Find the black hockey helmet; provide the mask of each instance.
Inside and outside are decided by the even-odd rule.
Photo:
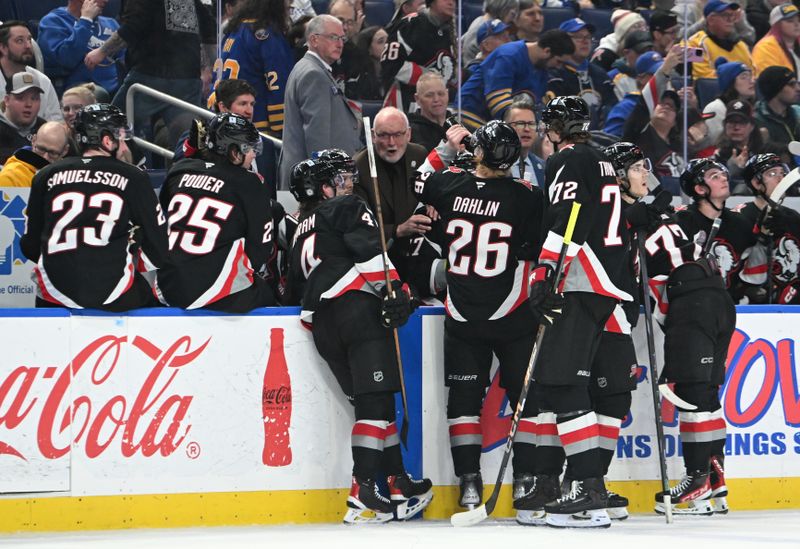
[[[290,191],[297,201],[301,203],[322,199],[322,185],[326,184],[331,186],[335,185],[334,180],[338,172],[331,163],[318,159],[310,159],[299,162],[292,167],[290,181]]]
[[[617,142],[605,148],[603,151],[610,160],[616,171],[618,177],[624,180],[627,179],[627,170],[635,163],[641,161],[645,161],[645,167],[649,172],[651,168],[649,159],[645,157],[643,152],[640,147],[630,142]]]
[[[761,195],[763,191],[755,188],[751,182],[754,178],[762,182],[762,174],[769,169],[775,167],[782,167],[788,174],[789,168],[782,160],[779,155],[772,153],[764,153],[751,156],[746,163],[742,173],[745,183],[755,195]]]
[[[315,160],[319,159],[328,162],[336,171],[337,175],[341,175],[350,174],[354,186],[358,181],[359,171],[352,157],[343,150],[336,148],[314,152],[311,158]],[[336,182],[340,186],[344,185],[344,178],[339,178],[340,180]]]
[[[680,184],[681,188],[686,195],[695,199],[704,198],[696,193],[695,186],[700,185],[708,188],[704,178],[705,173],[714,168],[718,169],[727,174],[728,170],[725,165],[711,158],[700,158],[690,160],[688,165],[680,177]]]
[[[207,149],[214,153],[227,157],[231,147],[235,146],[240,153],[244,154],[251,150],[256,151],[257,156],[263,150],[260,136],[253,123],[240,115],[232,113],[219,113],[207,123],[206,140]]]
[[[573,135],[581,133],[588,133],[591,117],[587,103],[581,97],[575,96],[560,96],[552,99],[548,102],[541,114],[541,119],[544,124],[546,129],[555,131],[560,134],[562,138],[567,138]]]
[[[481,163],[493,169],[507,170],[520,158],[521,144],[519,138],[515,130],[507,123],[497,120],[492,120],[476,130],[474,136],[475,146],[481,148],[483,157]]]
[[[473,153],[467,150],[463,150],[458,152],[453,160],[450,165],[470,172],[474,172],[477,164],[475,157]]]
[[[94,103],[81,108],[76,115],[74,126],[80,144],[84,146],[101,146],[103,137],[107,135],[116,140],[131,138],[131,129],[124,113],[114,105],[102,103]]]

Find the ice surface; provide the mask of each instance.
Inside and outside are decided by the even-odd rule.
[[[457,529],[444,521],[412,521],[406,524],[396,523],[363,526],[323,525],[268,526],[115,531],[0,535],[0,547],[86,549],[97,547],[130,548],[162,548],[221,549],[255,547],[267,549],[293,549],[297,547],[318,547],[326,549],[366,547],[375,549],[452,548],[513,549],[598,549],[602,548],[629,549],[651,549],[681,546],[708,549],[733,549],[741,547],[800,547],[800,510],[786,511],[764,511],[732,512],[726,516],[700,517],[678,517],[672,525],[665,524],[664,518],[651,515],[633,515],[626,521],[614,522],[610,529],[590,530],[560,530],[544,527],[523,527],[508,519],[490,519],[474,527]]]

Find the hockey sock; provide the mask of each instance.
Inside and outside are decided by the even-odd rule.
[[[480,471],[480,456],[482,444],[482,434],[479,416],[462,416],[448,419],[450,444],[455,473],[459,477],[468,473],[476,473]]]
[[[399,437],[396,424],[395,422],[390,422],[386,428],[385,446],[383,452],[383,458],[382,469],[388,475],[396,475],[405,472],[402,456]]]
[[[537,417],[537,435],[536,440],[534,467],[534,473],[543,475],[554,476],[560,476],[564,464],[565,456],[558,433],[556,422],[556,414],[552,412],[540,412]]]
[[[571,469],[577,480],[602,476],[602,465],[599,442],[599,428],[595,411],[581,410],[575,412],[560,414],[556,416],[558,434]]]
[[[709,460],[711,456],[712,442],[714,434],[714,429],[718,426],[719,420],[715,418],[713,412],[688,412],[680,410],[679,413],[680,433],[683,451],[684,462],[688,472],[699,471],[708,472]]]
[[[534,471],[536,441],[537,437],[537,417],[524,417],[520,419],[514,440],[513,447],[512,466],[514,473],[533,473]]]
[[[357,420],[352,428],[351,441],[353,460],[353,475],[360,479],[375,479],[379,471],[382,460],[388,423],[384,420]]]
[[[610,464],[613,459],[617,446],[617,442],[621,425],[621,419],[613,417],[597,414],[597,418],[599,434],[599,441],[600,453],[602,457],[603,475],[607,475]]]
[[[711,413],[714,426],[712,431],[711,450],[711,456],[724,456],[724,451],[726,440],[727,431],[722,409],[720,408]]]

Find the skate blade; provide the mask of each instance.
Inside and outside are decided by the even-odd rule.
[[[367,509],[357,509],[349,508],[343,520],[344,524],[378,524],[387,522],[393,519],[394,517],[393,513],[381,513]]]
[[[713,497],[713,503],[714,513],[723,515],[728,513],[729,509],[726,497]]]
[[[546,516],[546,524],[551,527],[558,528],[609,528],[611,524],[611,520],[608,513],[605,509],[586,511],[590,516],[586,519],[575,519],[573,515],[569,514],[556,514],[548,513]]]
[[[516,522],[521,525],[526,526],[543,526],[547,524],[545,520],[546,516],[543,510],[534,511],[530,510],[516,510]]]
[[[610,519],[618,521],[626,520],[629,516],[629,514],[626,507],[620,507],[616,508],[607,508],[606,510],[608,514]],[[588,520],[591,518],[588,511],[584,511],[584,512],[577,514],[572,515],[574,519],[579,520]]]
[[[485,520],[488,516],[485,505],[479,505],[477,508],[470,510],[453,514],[450,520],[452,526],[459,527],[466,527],[475,525]]]
[[[672,514],[675,516],[710,516],[714,514],[714,508],[709,500],[695,500],[686,507],[677,507],[678,504],[672,504]],[[654,511],[660,515],[665,515],[665,508],[662,502],[656,502]]]
[[[402,521],[408,520],[419,514],[421,512],[427,507],[433,498],[433,494],[431,490],[419,496],[415,496],[407,500],[403,500],[398,503],[395,513],[396,519]]]

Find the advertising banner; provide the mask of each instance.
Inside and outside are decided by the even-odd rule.
[[[20,241],[25,229],[25,212],[30,188],[16,188],[2,187],[0,191],[0,308],[8,308],[33,307],[35,299],[35,286],[31,278],[34,264],[26,259],[20,248]]]

